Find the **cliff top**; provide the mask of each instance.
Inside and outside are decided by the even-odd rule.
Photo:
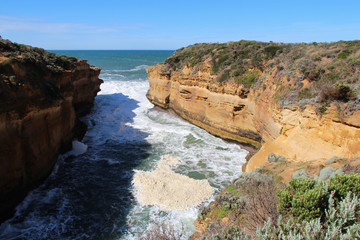
[[[15,60],[29,63],[33,63],[42,64],[53,70],[68,69],[66,70],[73,68],[76,64],[80,60],[74,57],[69,57],[64,55],[60,56],[56,54],[47,51],[41,48],[34,47],[27,45],[14,43],[8,40],[0,39],[0,61],[1,67],[7,63]]]
[[[68,92],[73,88],[72,83],[73,79],[70,73],[82,66],[86,65],[89,70],[91,68],[97,71],[101,70],[94,67],[89,67],[85,60],[81,60],[75,57],[61,56],[47,51],[43,49],[26,45],[14,43],[8,40],[0,39],[0,103],[0,113],[12,111],[16,110],[17,114],[23,115],[35,108],[49,106],[58,101],[66,97]]]
[[[360,105],[360,40],[326,43],[283,43],[248,41],[243,40],[238,42],[218,43],[204,43],[192,45],[175,51],[173,55],[166,60],[164,71],[175,71],[180,72],[186,67],[192,68],[195,75],[198,71],[209,72],[213,77],[214,81],[221,83],[230,81],[240,84],[249,89],[264,91],[268,88],[273,88],[273,96],[282,106],[293,104],[304,106],[308,104],[318,104],[318,111],[323,115],[331,102],[337,101],[346,103],[357,102],[351,107],[351,112],[356,111]]]

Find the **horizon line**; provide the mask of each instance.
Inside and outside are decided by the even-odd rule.
[[[44,50],[51,51],[174,51],[177,49],[46,49]]]

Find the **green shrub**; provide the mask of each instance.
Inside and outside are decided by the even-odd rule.
[[[360,194],[360,176],[355,174],[348,175],[337,175],[331,178],[326,182],[318,182],[312,179],[302,178],[292,179],[286,187],[278,191],[277,194],[279,198],[278,203],[279,212],[283,215],[297,217],[302,220],[309,221],[318,218],[323,220],[325,212],[328,210],[328,202],[331,196],[331,192],[335,192],[333,197],[337,205],[337,203],[342,199],[346,197],[349,192],[351,196]]]
[[[332,65],[328,65],[327,68],[329,70],[334,70],[335,69],[335,65],[331,64]]]
[[[230,76],[230,71],[232,70],[225,70],[224,72],[218,80],[219,82],[223,82],[227,80]]]
[[[351,53],[347,50],[346,50],[342,51],[342,52],[338,54],[337,58],[340,59],[346,59],[350,54]]]
[[[321,217],[326,207],[327,202],[326,193],[323,189],[322,184],[318,184],[315,180],[311,179],[297,178],[290,181],[288,186],[282,189],[277,192],[279,199],[278,203],[279,207],[279,213],[286,215],[291,215],[307,221],[310,220]]]
[[[276,192],[271,176],[264,174],[261,169],[248,173],[244,173],[230,185],[218,201],[213,213],[218,218],[226,217],[241,220],[235,224],[224,225],[211,223],[201,239],[299,239],[360,239],[360,201],[357,196],[360,192],[360,176],[356,174],[343,175],[337,175],[324,182],[306,178],[292,179],[286,187],[281,190],[277,191],[278,199],[270,194]],[[241,197],[243,203],[240,207],[230,203],[240,199],[234,195],[239,193],[240,187],[242,196],[245,192],[246,197]],[[272,208],[270,202],[277,199],[278,210],[282,215],[276,214],[276,200],[275,203],[274,213],[267,212]]]
[[[215,56],[214,57],[212,60],[212,71],[213,73],[217,73],[220,69],[223,69],[223,65],[226,65],[226,61],[227,63],[231,55],[227,54],[219,54]]]
[[[259,76],[259,73],[257,71],[253,71],[247,70],[243,75],[235,78],[236,81],[244,85],[245,87],[250,88],[257,80]]]
[[[251,63],[253,67],[260,69],[262,71],[264,67],[263,60],[263,56],[262,58],[261,54],[255,54],[251,59]]]
[[[271,59],[274,58],[275,54],[276,56],[277,51],[281,50],[282,48],[281,46],[271,45],[273,46],[269,46],[264,48],[264,52],[266,56],[267,59]]]
[[[232,75],[236,77],[241,75],[245,73],[246,71],[245,67],[241,65],[238,66],[234,65],[233,65],[231,69],[233,70]]]
[[[349,62],[350,65],[355,67],[356,66],[360,66],[360,59],[351,59]]]
[[[298,99],[308,99],[312,98],[312,94],[310,88],[305,88],[301,90],[300,90],[298,94]]]
[[[360,225],[357,220],[359,216],[357,213],[360,205],[360,201],[356,196],[350,197],[350,193],[336,207],[334,203],[333,196],[331,195],[328,202],[328,210],[325,214],[325,221],[319,218],[309,221],[299,221],[292,217],[285,219],[280,216],[275,226],[270,220],[265,223],[263,227],[257,229],[257,239],[332,239],[344,239],[348,240],[360,238]]]
[[[190,62],[191,67],[194,67],[199,61],[196,59],[192,59]]]
[[[321,61],[322,57],[321,59],[321,56],[316,56],[314,59],[314,61]]]
[[[319,107],[320,108],[318,108],[321,115],[324,115],[328,109],[328,108],[330,105],[327,101],[323,101]]]
[[[227,216],[227,215],[231,213],[231,209],[228,209],[227,206],[223,205],[222,206],[218,206],[215,210],[213,214],[214,214],[214,217],[219,218],[223,218]]]
[[[306,239],[310,240],[317,239],[341,239],[345,240],[360,239],[360,224],[358,220],[359,216],[358,211],[360,207],[360,202],[357,196],[351,197],[349,193],[336,207],[333,197],[333,194],[331,194],[327,203],[327,207],[328,211],[325,212],[325,220],[317,218],[310,221],[302,220],[300,221],[293,217],[284,218],[283,216],[279,216],[276,223],[270,219],[264,222],[263,226],[259,226],[254,237],[253,238],[245,233],[245,229],[241,231],[240,227],[233,227],[216,231],[212,234],[207,233],[207,236],[201,239],[233,239],[240,240],[261,239],[265,240],[282,239]]]
[[[335,96],[337,100],[341,100],[346,102],[349,101],[352,96],[352,91],[350,86],[346,84],[342,83],[341,83],[336,86],[337,92],[336,96]]]
[[[321,100],[325,102],[329,100],[336,100],[340,101],[347,102],[351,99],[354,98],[354,95],[350,86],[346,84],[342,83],[340,83],[336,85],[331,87],[324,87],[321,92],[320,94]]]
[[[328,182],[327,181],[328,187],[329,192],[335,191],[334,199],[337,201],[340,201],[340,199],[345,198],[348,193],[354,194],[358,196],[360,196],[360,176],[354,173],[350,174],[346,174],[338,175],[336,177],[330,178]]]

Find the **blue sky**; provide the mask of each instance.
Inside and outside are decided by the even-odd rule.
[[[218,42],[237,41],[242,39],[249,40],[285,42],[325,42],[360,39],[360,0],[355,0],[299,1],[253,0],[240,0],[236,1],[218,0],[196,1],[180,0],[154,1],[131,0],[126,1],[106,0],[99,1],[89,0],[45,0],[1,0],[0,7],[0,35],[4,38],[16,42],[49,49],[175,49],[192,44],[202,42]]]

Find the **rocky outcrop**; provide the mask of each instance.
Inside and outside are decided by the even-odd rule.
[[[242,41],[237,43],[215,44],[197,44],[177,51],[163,63],[147,68],[150,85],[147,97],[155,105],[172,110],[185,119],[215,135],[228,139],[251,145],[260,149],[246,165],[246,171],[250,171],[264,164],[271,153],[283,156],[290,161],[302,161],[325,160],[335,155],[350,158],[360,155],[360,117],[359,79],[360,65],[358,60],[360,45],[359,41],[328,44],[279,44]]]
[[[336,103],[329,107],[326,115],[321,116],[315,112],[314,106],[307,106],[305,110],[301,111],[298,109],[282,109],[279,113],[274,116],[281,125],[282,129],[281,134],[276,138],[268,142],[264,142],[259,152],[251,158],[246,167],[246,171],[250,171],[266,163],[269,154],[274,153],[285,156],[289,159],[295,161],[306,161],[325,160],[335,155],[349,158],[353,158],[360,155],[360,125],[355,118],[360,112],[358,111],[350,117],[339,119]]]
[[[25,196],[27,192],[38,185],[49,175],[57,160],[58,154],[71,149],[71,143],[74,138],[81,139],[86,132],[86,125],[78,119],[89,112],[93,104],[94,99],[102,82],[98,77],[101,69],[91,66],[84,60],[63,56],[59,56],[41,49],[13,43],[6,40],[0,40],[0,204],[0,221],[9,217],[17,203]]]
[[[203,128],[209,132],[225,139],[232,140],[251,145],[255,147],[259,147],[262,139],[255,126],[255,106],[251,100],[253,96],[248,90],[244,90],[240,85],[234,83],[224,84],[217,83],[209,73],[199,71],[195,74],[191,74],[191,69],[187,67],[182,72],[172,72],[171,75],[161,70],[166,67],[163,63],[158,65],[149,67],[147,71],[150,83],[150,88],[147,94],[148,99],[154,104],[163,108],[170,109],[174,111],[183,118]],[[266,124],[273,124],[266,120]]]

